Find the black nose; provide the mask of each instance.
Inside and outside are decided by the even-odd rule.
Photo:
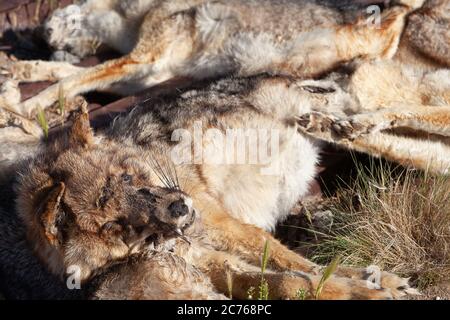
[[[174,218],[178,218],[178,217],[187,215],[189,212],[189,210],[188,206],[183,202],[185,201],[180,199],[171,203],[168,208],[170,215]]]

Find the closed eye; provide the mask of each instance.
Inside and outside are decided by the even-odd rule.
[[[121,232],[123,229],[122,225],[117,221],[110,221],[103,224],[102,228],[102,232],[112,233],[117,232]]]
[[[121,176],[123,182],[128,183],[132,183],[133,179],[134,178],[130,175],[125,173]]]
[[[322,87],[307,85],[301,87],[302,89],[311,93],[323,94],[330,93],[334,93],[336,90],[334,88],[328,87]]]

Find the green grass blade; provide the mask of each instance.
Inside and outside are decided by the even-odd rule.
[[[44,133],[45,138],[48,138],[49,127],[48,124],[45,114],[44,110],[39,106],[38,108],[37,119],[38,122]]]
[[[326,282],[331,276],[334,273],[338,266],[340,261],[340,257],[338,256],[332,260],[330,264],[326,267],[324,271],[321,279],[316,289],[315,296],[315,300],[319,299],[321,293],[324,285]]]
[[[264,274],[266,270],[267,265],[269,257],[269,251],[270,247],[269,245],[269,241],[266,240],[264,246],[262,260],[261,269],[261,273]]]
[[[232,297],[233,287],[233,282],[231,270],[227,269],[226,271],[226,275],[227,285],[229,298],[231,301]]]
[[[259,300],[268,300],[269,296],[269,286],[267,282],[264,277],[264,276],[269,258],[270,247],[269,246],[269,241],[266,240],[264,246],[261,264],[261,279],[259,287]]]

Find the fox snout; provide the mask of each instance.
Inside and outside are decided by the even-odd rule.
[[[190,212],[189,208],[185,202],[184,199],[180,199],[171,203],[168,208],[169,213],[171,216],[171,217],[176,219],[177,218],[185,216]]]
[[[190,197],[178,190],[172,190],[163,188],[159,188],[155,190],[152,188],[142,188],[137,191],[141,209],[135,212],[135,224],[146,224],[157,225],[159,230],[163,233],[173,231],[176,233],[182,233],[188,226],[192,224],[195,219],[195,211],[193,207],[193,202]]]
[[[157,212],[157,218],[164,224],[168,225],[176,234],[181,235],[185,232],[183,231],[188,228],[194,222],[195,218],[195,209],[194,211],[192,200],[188,197],[183,194],[180,194],[176,196],[175,200],[170,200],[165,206],[164,212]]]

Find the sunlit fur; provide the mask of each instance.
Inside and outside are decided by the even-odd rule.
[[[271,251],[267,276],[273,298],[293,298],[297,289],[314,292],[320,281],[320,267],[286,248],[263,229],[272,230],[276,223],[285,217],[295,202],[305,194],[312,179],[317,158],[317,149],[313,142],[297,132],[296,113],[314,108],[314,98],[301,104],[291,97],[308,97],[310,86],[306,89],[294,80],[283,77],[260,76],[247,78],[233,78],[204,83],[173,97],[162,96],[135,109],[127,116],[115,120],[105,133],[93,136],[87,122],[87,115],[81,115],[67,134],[55,138],[32,160],[24,164],[17,188],[17,209],[27,228],[28,240],[43,263],[55,274],[64,275],[70,265],[81,266],[83,283],[99,290],[93,297],[105,298],[116,297],[152,298],[200,297],[213,298],[228,294],[227,271],[233,278],[233,296],[244,299],[250,286],[257,286],[260,280],[259,266],[262,249],[266,240],[270,242]],[[277,131],[279,135],[279,152],[273,155],[272,162],[278,164],[279,171],[268,175],[260,170],[268,164],[219,164],[197,163],[171,164],[173,148],[184,143],[172,141],[172,131],[182,129],[192,133],[196,122],[201,122],[205,128],[214,128],[220,132],[242,128]],[[385,299],[398,298],[415,291],[408,286],[407,280],[384,272],[379,283],[366,283],[372,270],[341,268],[325,285],[321,299]],[[184,198],[192,213],[188,220],[167,220],[167,206],[175,198]],[[161,204],[148,210],[148,203],[139,196],[142,189],[161,198]],[[218,141],[204,138],[201,143],[204,151]],[[168,289],[174,283],[184,288],[180,296]],[[145,281],[138,280],[147,274],[153,276]],[[179,228],[183,230],[181,236],[172,233]],[[162,254],[146,254],[155,249]],[[261,140],[262,145],[269,144],[269,140]],[[106,202],[103,198],[106,193],[110,197]],[[131,229],[134,241],[129,242]],[[170,228],[162,228],[169,223]]]

